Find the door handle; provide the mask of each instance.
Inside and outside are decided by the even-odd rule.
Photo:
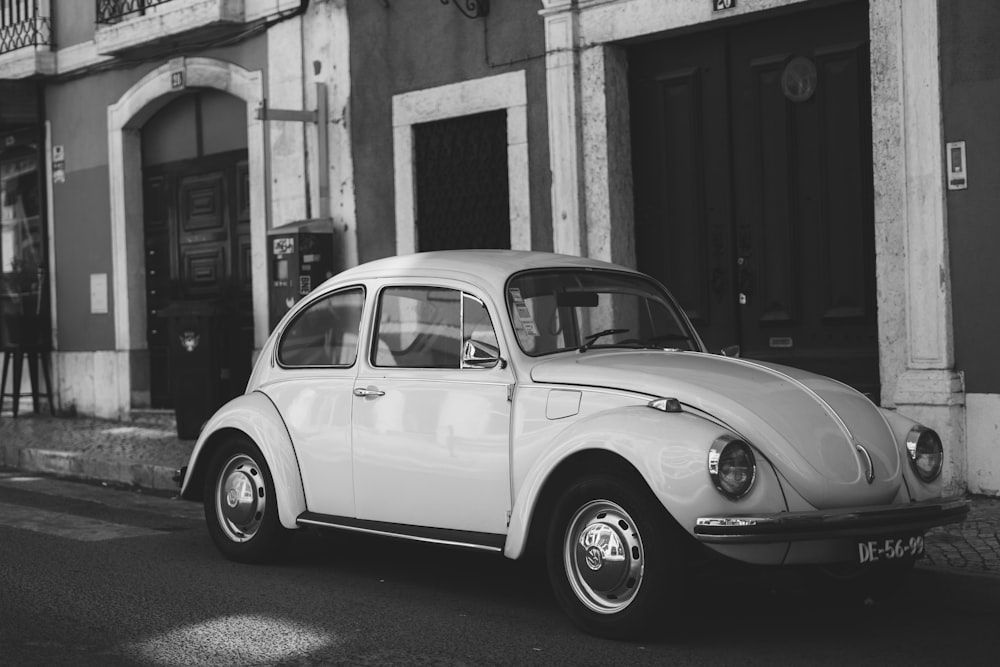
[[[361,388],[363,387],[356,387],[353,391],[354,395],[358,397],[377,397],[384,396],[385,392],[373,387]]]

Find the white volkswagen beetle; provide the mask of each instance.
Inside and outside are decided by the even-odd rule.
[[[328,280],[289,311],[265,343],[244,394],[225,405],[206,423],[183,474],[182,497],[203,500],[210,536],[226,557],[247,563],[272,560],[296,528],[319,526],[494,551],[516,560],[535,544],[544,550],[556,599],[585,631],[611,637],[632,637],[678,613],[688,560],[707,550],[744,563],[767,565],[821,565],[890,577],[907,570],[923,550],[923,535],[929,527],[962,520],[969,508],[964,498],[941,498],[942,443],[936,433],[872,402],[840,382],[794,369],[708,353],[682,310],[661,285],[641,273],[600,261],[552,254],[505,251],[444,251],[389,258],[360,265]]]

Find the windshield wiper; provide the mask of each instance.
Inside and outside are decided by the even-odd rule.
[[[600,338],[605,336],[626,333],[630,330],[626,328],[610,328],[591,334],[585,337],[585,341],[578,349],[580,353],[585,352]]]

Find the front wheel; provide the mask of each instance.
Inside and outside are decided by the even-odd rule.
[[[282,526],[278,517],[272,477],[264,458],[259,449],[247,439],[239,437],[229,440],[220,447],[213,458],[205,479],[204,500],[204,512],[210,536],[219,550],[229,559],[249,563],[259,563],[274,560],[288,541],[292,532]]]
[[[684,558],[676,527],[652,495],[616,477],[595,476],[579,479],[563,492],[554,508],[547,543],[547,563],[554,594],[561,607],[579,627],[591,634],[616,639],[632,639],[647,633],[657,623],[666,627],[679,616],[683,594]]]

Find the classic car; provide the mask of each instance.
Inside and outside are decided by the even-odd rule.
[[[961,520],[969,509],[964,498],[941,496],[942,441],[934,431],[884,408],[840,382],[796,369],[708,352],[682,309],[662,285],[642,273],[598,260],[535,252],[472,250],[431,252],[376,260],[345,271],[313,290],[283,316],[261,351],[244,394],[225,405],[204,425],[183,475],[181,497],[203,501],[210,536],[224,556],[242,562],[272,561],[298,528],[324,527],[498,552],[514,560],[536,550],[544,556],[555,598],[572,620],[589,633],[620,638],[636,636],[681,614],[686,567],[706,552],[752,565],[825,566],[864,581],[905,573],[922,553],[927,528]]]

